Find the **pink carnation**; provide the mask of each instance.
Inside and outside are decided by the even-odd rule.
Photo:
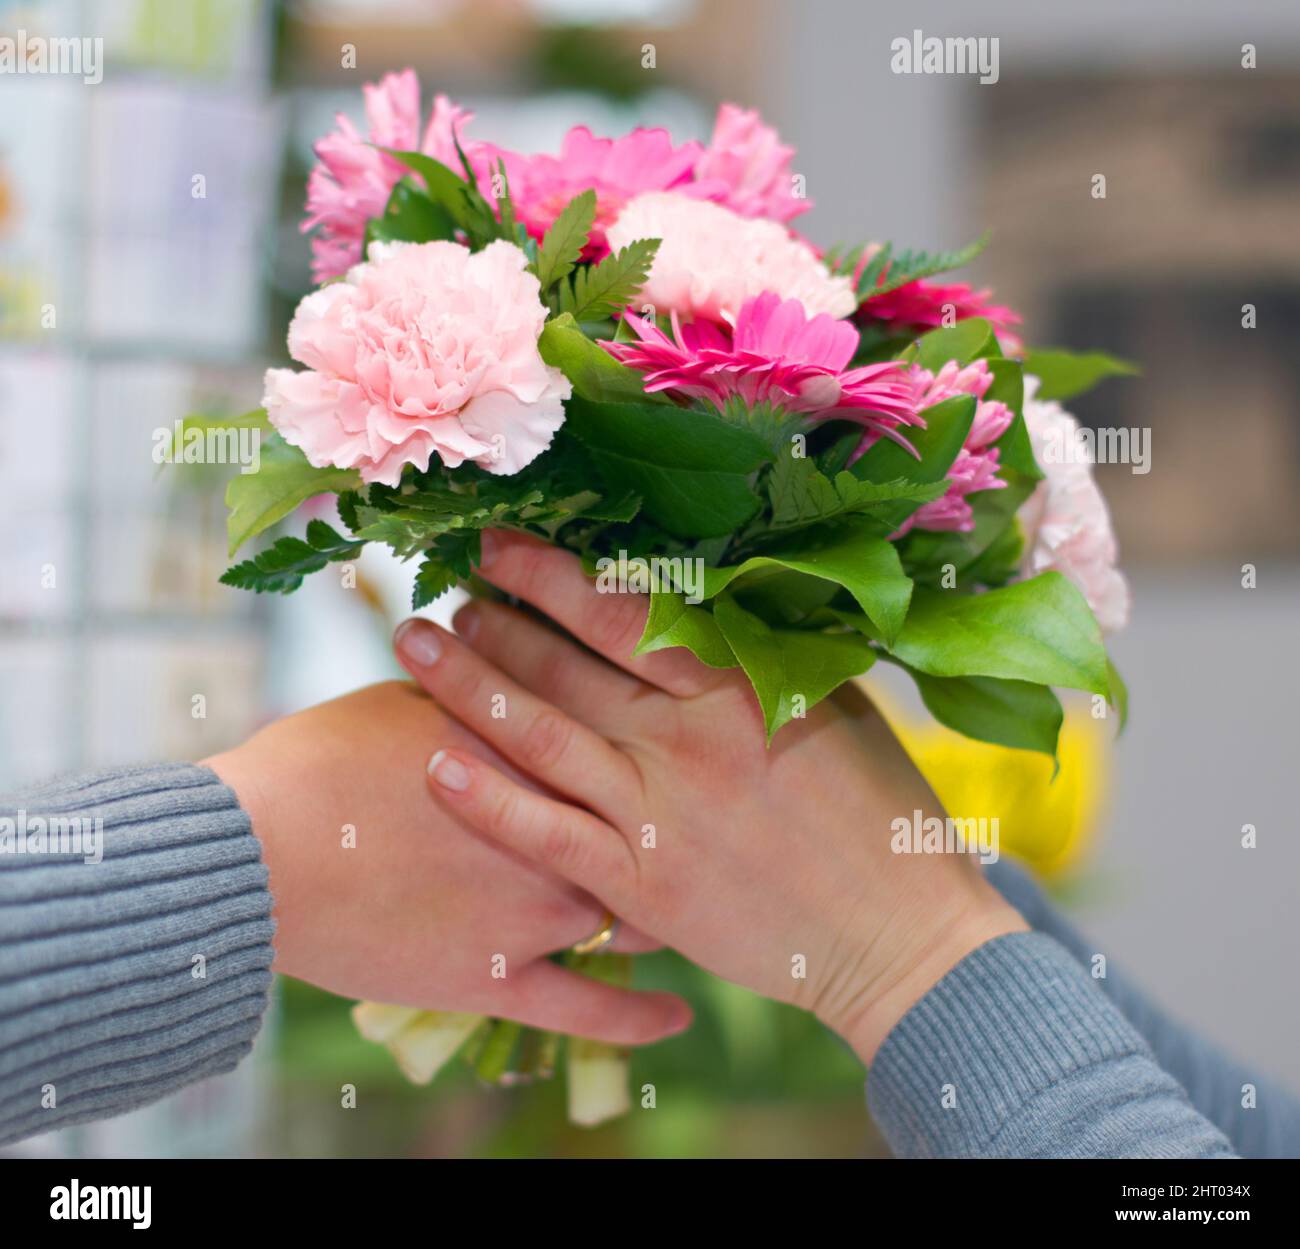
[[[699,158],[694,170],[702,194],[743,216],[787,222],[812,207],[811,200],[796,195],[791,167],[794,149],[782,144],[776,131],[762,122],[757,112],[725,103],[719,108],[710,145]]]
[[[852,314],[857,304],[848,275],[833,276],[808,244],[791,236],[787,229],[774,221],[745,218],[722,206],[673,192],[643,194],[629,203],[607,231],[610,248],[620,249],[636,239],[656,238],[662,241],[639,300],[662,314],[676,313],[685,319],[705,318],[734,324],[745,301],[772,291],[782,300],[798,299],[807,314],[843,318]]]
[[[860,339],[852,325],[823,314],[808,318],[798,299],[783,300],[769,291],[743,303],[733,330],[705,320],[682,326],[675,311],[672,315],[673,337],[669,338],[653,322],[628,313],[625,320],[637,333],[639,342],[601,342],[602,346],[620,361],[645,372],[646,392],[670,391],[678,397],[703,399],[721,408],[734,396],[751,408],[765,402],[789,411],[858,421],[879,435],[907,444],[895,427],[917,422],[911,389],[903,366],[893,361],[846,370]]]
[[[584,251],[584,260],[599,259],[608,253],[604,232],[629,200],[643,192],[668,189],[688,181],[703,148],[693,141],[675,148],[667,130],[639,128],[617,139],[595,137],[587,127],[577,126],[565,134],[559,155],[525,155],[486,145],[480,147],[472,161],[486,195],[499,160],[504,162],[510,197],[518,218],[538,240],[575,196],[590,188],[597,192],[596,220]]]
[[[1025,534],[1025,552],[1021,572],[1027,577],[1051,570],[1060,571],[1082,591],[1104,634],[1117,632],[1127,624],[1130,610],[1130,593],[1126,580],[1117,567],[1118,548],[1105,500],[1095,480],[1091,463],[1077,451],[1078,422],[1056,402],[1037,400],[1038,378],[1026,376],[1023,412],[1036,459],[1046,476],[1018,514]]]
[[[453,129],[472,117],[442,95],[436,97],[430,123],[420,139],[420,90],[416,73],[409,69],[363,86],[368,133],[364,139],[345,115],[337,115],[337,130],[318,141],[314,150],[320,162],[308,176],[307,216],[300,228],[305,232],[318,226],[322,229],[312,241],[314,279],[319,282],[339,275],[361,260],[367,221],[381,215],[395,185],[411,171],[378,148],[421,151],[456,170],[460,166],[453,143]]]
[[[357,468],[363,480],[397,486],[406,463],[426,470],[433,453],[452,469],[469,459],[495,474],[514,474],[544,451],[562,423],[571,386],[562,373],[542,361],[537,344],[546,315],[536,277],[526,272],[527,257],[513,244],[498,240],[476,254],[456,243],[440,241],[422,244],[372,243],[369,262],[355,267],[344,281],[327,285],[302,300],[289,329],[289,351],[308,371],[272,369],[266,373],[264,402],[271,424],[316,467]]]
[[[913,402],[919,412],[959,395],[974,395],[977,400],[975,416],[962,448],[947,473],[949,487],[943,496],[923,505],[910,516],[894,537],[900,537],[914,527],[929,530],[968,532],[974,527],[973,511],[967,496],[985,490],[1005,488],[1007,482],[998,476],[999,452],[993,445],[1011,424],[1014,414],[1004,403],[983,399],[994,379],[986,360],[978,359],[963,367],[950,360],[936,374],[917,365],[912,366],[909,376]],[[865,452],[875,439],[869,435],[853,458]]]

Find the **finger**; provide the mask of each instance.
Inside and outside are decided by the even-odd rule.
[[[447,631],[424,619],[410,619],[399,626],[394,639],[399,660],[442,707],[501,754],[552,789],[586,801],[594,789],[612,795],[625,794],[640,783],[635,767],[626,757],[601,736],[519,685]]]
[[[514,979],[503,982],[509,989],[508,1014],[533,1026],[619,1045],[645,1045],[681,1032],[691,1024],[692,1010],[682,998],[667,992],[637,992],[608,984],[542,959],[531,964]]]
[[[431,757],[427,768],[431,793],[464,823],[551,872],[587,890],[616,913],[635,923],[637,869],[633,850],[616,829],[590,813],[526,789],[462,750],[440,750]]]
[[[642,634],[648,613],[648,596],[640,594],[599,593],[575,555],[522,533],[495,530],[482,533],[479,573],[493,585],[532,604],[596,652],[621,668],[678,697],[691,697],[712,688],[727,678],[722,671],[710,669],[682,650],[667,650],[634,658],[633,651]]]
[[[471,602],[458,611],[452,621],[456,632],[470,648],[542,698],[604,735],[625,724],[628,701],[640,694],[660,695],[660,691],[633,677],[528,613],[498,603]]]

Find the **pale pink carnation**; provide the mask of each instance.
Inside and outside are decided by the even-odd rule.
[[[621,249],[637,238],[662,240],[648,278],[637,301],[665,315],[674,312],[686,319],[702,318],[734,324],[745,301],[771,290],[782,300],[798,299],[807,314],[844,318],[854,313],[856,301],[848,275],[834,277],[809,245],[793,236],[778,222],[745,218],[725,207],[673,192],[648,193],[631,201],[607,231],[610,248]]]
[[[794,149],[782,144],[776,131],[763,123],[757,112],[724,102],[719,108],[711,141],[695,165],[695,175],[705,196],[744,216],[787,222],[812,207],[812,201],[795,195],[794,176],[791,167]]]
[[[596,191],[596,218],[582,257],[590,261],[607,255],[606,230],[627,202],[643,192],[662,190],[688,182],[703,147],[695,141],[675,147],[667,130],[639,128],[617,139],[594,136],[586,126],[576,126],[566,133],[558,156],[543,154],[526,155],[483,144],[472,161],[485,194],[490,194],[491,174],[497,171],[499,160],[504,162],[510,197],[518,220],[539,240],[573,198],[589,188]]]
[[[1082,591],[1104,634],[1115,633],[1127,624],[1131,603],[1128,583],[1117,567],[1118,548],[1106,502],[1094,478],[1093,468],[1076,445],[1078,422],[1056,402],[1036,400],[1039,379],[1026,376],[1023,412],[1036,460],[1046,476],[1018,514],[1026,541],[1021,573],[1027,577],[1054,570],[1066,576]]]
[[[913,393],[904,365],[892,361],[847,369],[860,337],[851,324],[822,314],[809,319],[798,300],[783,300],[769,292],[744,302],[733,329],[704,320],[682,325],[675,311],[672,315],[673,337],[669,337],[652,322],[630,313],[624,317],[639,341],[602,341],[600,345],[622,362],[644,372],[647,393],[667,391],[680,398],[703,399],[722,409],[733,397],[751,408],[763,403],[824,419],[850,419],[911,449],[896,428],[917,422]]]
[[[336,116],[337,130],[318,141],[314,149],[320,162],[308,176],[307,216],[301,227],[304,232],[321,227],[312,241],[314,279],[319,282],[339,275],[361,260],[366,224],[382,214],[394,187],[411,170],[378,148],[406,151],[419,150],[460,172],[452,131],[473,116],[440,95],[436,97],[430,121],[421,138],[420,90],[416,73],[408,69],[363,86],[368,132],[364,138],[344,114]]]
[[[909,374],[913,403],[922,416],[927,408],[964,394],[977,397],[975,414],[961,450],[946,474],[949,484],[945,494],[914,511],[894,537],[900,537],[914,527],[929,530],[967,532],[974,528],[974,514],[967,496],[981,491],[1004,488],[1007,482],[998,476],[999,450],[993,445],[1011,425],[1014,415],[1004,403],[984,398],[995,377],[982,357],[962,367],[955,361],[947,361],[936,374],[915,364]],[[853,458],[863,454],[876,439],[869,434]]]
[[[289,353],[309,371],[267,370],[264,401],[271,424],[316,467],[357,468],[363,480],[397,486],[406,463],[425,470],[434,454],[449,468],[470,460],[494,474],[514,474],[544,451],[564,419],[563,402],[572,391],[562,372],[543,363],[536,344],[546,317],[537,278],[524,270],[528,259],[515,245],[498,240],[476,254],[456,243],[440,241],[422,244],[372,243],[369,262],[355,267],[344,281],[328,285],[303,299],[289,329]]]

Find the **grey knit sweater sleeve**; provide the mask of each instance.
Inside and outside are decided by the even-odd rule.
[[[882,1044],[869,1073],[868,1098],[872,1114],[895,1154],[906,1157],[1222,1158],[1235,1156],[1227,1138],[1190,1104],[1181,1086],[1159,1066],[1145,1040],[1064,947],[1044,933],[1013,933],[986,943],[959,963],[906,1014]]]
[[[249,1052],[267,1006],[274,925],[261,847],[233,793],[207,768],[177,764],[111,771],[48,783],[0,800],[0,1143],[137,1108],[204,1076],[229,1071]]]
[[[1300,1098],[1255,1067],[1226,1055],[1200,1034],[1168,1015],[1115,965],[1120,960],[1108,956],[1107,976],[1094,982],[1111,999],[1149,1045],[1158,1063],[1184,1087],[1193,1106],[1225,1134],[1239,1154],[1247,1158],[1300,1157]],[[1086,967],[1097,953],[1109,953],[1072,927],[1028,873],[1004,858],[988,870],[989,879],[1034,929],[1052,936]]]

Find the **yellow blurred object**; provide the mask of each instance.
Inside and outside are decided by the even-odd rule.
[[[1060,770],[1053,781],[1053,763],[1046,755],[971,740],[933,721],[918,721],[886,705],[881,708],[907,750],[949,813],[998,817],[1000,851],[1025,861],[1042,877],[1061,877],[1080,862],[1093,844],[1108,791],[1112,721],[1093,718],[1087,702],[1067,701],[1059,743]],[[879,691],[872,689],[873,698],[880,704]]]

